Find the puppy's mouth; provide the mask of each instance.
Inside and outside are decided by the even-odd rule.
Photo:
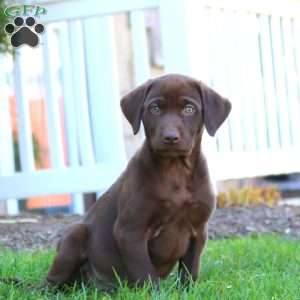
[[[172,148],[161,148],[159,149],[155,149],[154,152],[161,156],[168,157],[179,157],[186,156],[191,152],[188,150]]]

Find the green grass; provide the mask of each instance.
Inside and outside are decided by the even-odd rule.
[[[150,285],[142,289],[130,289],[125,286],[120,287],[118,291],[111,295],[105,294],[92,287],[78,286],[65,293],[11,284],[0,283],[0,299],[20,299],[24,300],[53,299],[134,299],[138,300],[149,299],[176,299],[197,300],[202,299],[241,300],[250,299],[265,300],[280,299],[284,300],[295,299],[300,299],[300,241],[287,239],[274,236],[238,238],[225,240],[209,241],[202,262],[201,280],[191,286],[190,290],[177,290],[176,285],[176,275],[175,271],[168,279],[163,281],[159,290],[151,289]],[[18,277],[26,282],[37,283],[43,279],[53,257],[53,251],[45,251],[33,253],[27,252],[15,253],[3,250],[0,253],[0,277]]]

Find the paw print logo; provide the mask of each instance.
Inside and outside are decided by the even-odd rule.
[[[45,30],[44,26],[42,24],[36,23],[36,20],[32,17],[27,17],[25,21],[24,18],[18,16],[18,17],[15,18],[13,23],[6,24],[5,28],[4,28],[6,33],[10,35],[11,35],[11,45],[14,47],[18,47],[25,44],[32,47],[36,47],[38,45],[39,41],[39,34],[42,34]]]

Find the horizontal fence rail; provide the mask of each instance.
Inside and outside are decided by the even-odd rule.
[[[91,167],[78,167],[66,168],[57,172],[57,170],[39,171],[33,173],[29,175],[25,173],[19,173],[12,176],[4,176],[1,179],[1,199],[16,198],[25,198],[34,195],[45,195],[71,193],[78,193],[96,191],[100,191],[107,188],[114,180],[116,180],[121,173],[123,169],[120,165],[102,164],[98,164]]]
[[[123,12],[128,12],[138,10],[142,10],[151,8],[155,8],[159,7],[159,0],[138,0],[110,1],[84,0],[86,1],[77,0],[64,1],[54,2],[45,1],[45,5],[48,11],[47,15],[43,18],[43,22],[48,23],[60,21],[62,20],[79,19],[90,17],[99,16],[110,15]],[[44,4],[40,0],[39,4]]]

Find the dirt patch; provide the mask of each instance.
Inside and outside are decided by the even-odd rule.
[[[62,215],[52,216],[29,215],[27,214],[15,217],[0,217],[0,245],[4,245],[6,247],[14,250],[31,249],[42,249],[56,246],[57,241],[66,227],[67,225],[80,220],[79,216]]]
[[[216,210],[210,222],[209,231],[209,237],[212,239],[240,235],[244,235],[256,233],[277,233],[300,238],[300,207],[288,206],[286,205],[273,208],[262,206],[247,208],[243,207],[237,208],[220,208]],[[68,224],[74,223],[82,218],[79,216],[62,215],[54,216],[23,215],[16,217],[0,217],[0,245],[14,250],[29,249],[34,250],[55,247],[57,241]]]
[[[244,207],[234,208],[227,208],[217,209],[213,217],[210,221],[209,234],[210,238],[214,238],[227,237],[235,235],[245,235],[254,233],[263,234],[274,233],[291,236],[296,238],[300,238],[300,207],[296,206],[281,205],[273,208],[263,206],[259,206],[248,208]]]

